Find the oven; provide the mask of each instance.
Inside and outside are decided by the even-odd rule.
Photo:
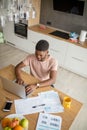
[[[23,38],[27,38],[28,25],[24,23],[18,22],[20,23],[14,23],[14,33],[18,36]]]

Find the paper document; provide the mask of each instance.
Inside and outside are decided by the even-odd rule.
[[[37,97],[36,97],[24,99],[15,100],[14,103],[15,101],[15,109],[17,114],[23,114],[23,115],[35,113],[43,111],[44,109],[45,104],[43,100],[42,102],[42,100],[39,96]]]
[[[48,114],[44,113],[40,113],[38,118],[37,127],[36,125],[36,130],[61,130],[62,118],[59,116]]]
[[[14,101],[15,105],[15,109],[17,114],[23,114],[23,115],[35,113],[45,111],[43,112],[50,113],[54,113],[63,112],[64,110],[63,106],[61,104],[59,96],[57,92],[53,91],[45,91],[47,92],[43,92],[39,93],[37,97],[35,97],[24,99],[19,99]]]
[[[53,91],[50,91],[42,92],[38,94],[45,103],[44,110],[44,112],[49,113],[54,113],[63,112],[64,110],[64,108],[61,103],[60,98],[57,92],[56,92],[52,90]]]

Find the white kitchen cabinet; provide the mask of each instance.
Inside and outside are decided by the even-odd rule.
[[[87,77],[87,49],[73,44],[65,41],[54,38],[48,35],[43,34],[29,30],[30,42],[31,42],[30,47],[30,51],[33,52],[34,52],[36,43],[40,40],[43,39],[48,41],[50,45],[50,49],[49,50],[51,55],[57,59],[59,64],[59,66],[64,67],[66,69],[78,74],[82,76]]]
[[[28,34],[30,35],[30,40],[32,45],[30,46],[32,53],[34,49],[35,51],[35,46],[38,41],[43,39],[48,41],[50,46],[49,53],[58,60],[59,66],[63,66],[63,62],[64,60],[67,47],[67,42],[64,41],[64,42],[60,40],[53,38],[47,35],[38,33],[30,30]]]
[[[62,66],[63,67],[65,57],[67,49],[68,45],[67,47],[67,42],[59,40],[60,39],[50,38],[50,42],[49,40],[50,46],[50,54],[54,56],[52,57],[55,57],[58,61],[59,66]]]
[[[13,22],[7,22],[5,26],[4,28],[3,26],[3,31],[5,40],[13,44],[14,45],[15,45],[13,40],[14,38],[14,33],[13,35],[14,30],[14,26]]]
[[[29,35],[32,40],[33,41],[37,43],[39,40],[44,39],[45,35],[37,32],[35,32],[31,30],[29,30]]]
[[[29,29],[28,34],[30,37],[30,39],[29,39],[31,42],[30,49],[31,53],[35,51],[35,47],[38,41],[41,40],[47,40],[49,43],[48,37],[46,35],[36,32],[35,32],[31,30],[30,31]]]
[[[59,66],[63,66],[63,62],[64,60],[67,47],[67,43],[64,41],[59,40],[52,37],[48,35],[42,34],[28,29],[28,39],[26,39],[19,37],[16,35],[15,36],[14,30],[14,26],[13,22],[9,22],[4,29],[4,36],[7,42],[8,42],[12,45],[18,48],[30,53],[34,53],[35,51],[35,46],[38,41],[43,39],[48,41],[50,45],[49,53],[58,60]]]
[[[25,38],[20,37],[14,33],[14,23],[12,22],[8,22],[4,28],[3,29],[4,37],[7,43],[15,47],[23,50],[27,52],[29,52],[30,43],[29,38],[29,34],[27,39]]]
[[[60,66],[66,69],[83,76],[86,77],[87,77],[87,48],[84,48],[73,44],[63,40],[57,39],[53,37],[52,36],[37,32],[33,31],[28,29],[28,38],[26,39],[24,39],[15,35],[14,30],[14,26],[13,22],[9,22],[3,29],[4,36],[6,41],[10,43],[12,45],[29,53],[34,53],[35,51],[35,46],[38,41],[42,39],[47,40],[49,43],[50,44],[49,53],[58,60],[59,66]]]
[[[37,42],[40,40],[45,38],[45,35],[43,34],[38,33],[30,30],[28,30],[28,35],[29,39],[28,39],[30,43],[29,48],[30,53],[35,52],[35,47]]]
[[[65,68],[71,71],[76,73],[85,77],[87,77],[87,49],[79,46],[77,46],[73,44],[68,44],[68,48],[65,60],[64,65]]]

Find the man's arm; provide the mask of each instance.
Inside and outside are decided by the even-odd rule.
[[[30,91],[35,89],[39,87],[44,87],[49,86],[55,83],[57,75],[57,71],[51,71],[50,74],[50,78],[47,80],[45,80],[37,83],[40,85],[38,87],[37,84],[27,85],[26,88],[26,92],[29,93]]]
[[[57,75],[57,71],[51,71],[50,74],[50,78],[47,80],[40,82],[39,81],[40,86],[38,87],[48,86],[54,84],[56,80]]]
[[[21,68],[25,67],[24,63],[22,62],[20,62],[20,63],[16,65],[15,69],[15,73],[17,80],[18,85],[19,84],[23,84],[24,82],[22,78],[21,77],[21,73],[20,75],[21,71]]]
[[[55,71],[52,70],[50,73],[50,78],[47,80],[41,81],[37,83],[39,83],[39,87],[42,87],[49,86],[55,83],[57,75],[57,71],[53,70]],[[21,72],[21,68],[25,67],[24,63],[22,62],[20,62],[15,68],[15,72],[17,80],[17,83],[22,84],[24,83],[23,79],[22,79],[20,74]],[[36,89],[38,87],[37,84],[30,84],[26,86],[26,91],[27,93],[31,91],[32,90]]]

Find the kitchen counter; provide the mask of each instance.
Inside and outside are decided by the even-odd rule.
[[[79,43],[74,43],[72,42],[68,39],[60,38],[60,37],[49,34],[50,33],[56,31],[56,29],[51,27],[46,27],[43,25],[36,25],[29,27],[28,28],[28,38],[26,39],[24,39],[15,35],[14,30],[14,26],[13,22],[8,22],[7,26],[4,27],[6,28],[3,28],[4,37],[7,44],[9,44],[15,47],[25,51],[29,53],[33,53],[34,52],[36,43],[41,39],[44,39],[48,41],[50,45],[49,52],[50,50],[51,55],[57,59],[58,59],[59,66],[60,66],[68,70],[78,74],[82,76],[87,77],[87,42],[84,43],[84,45],[82,45]],[[63,30],[58,30],[61,31]],[[9,33],[8,31],[9,29]],[[68,33],[67,31],[66,33]],[[11,38],[10,36],[11,34]]]
[[[74,44],[78,46],[80,46],[86,48],[87,48],[87,41],[83,44],[85,45],[81,45],[78,41],[77,43],[73,42],[69,39],[60,38],[60,37],[48,34],[50,33],[56,30],[57,29],[55,29],[51,27],[47,27],[42,25],[43,26],[37,25],[33,25],[35,26],[29,27],[30,30],[40,33],[47,35],[51,36],[49,37],[55,37],[53,38],[59,39],[63,41],[70,42],[68,43]]]

